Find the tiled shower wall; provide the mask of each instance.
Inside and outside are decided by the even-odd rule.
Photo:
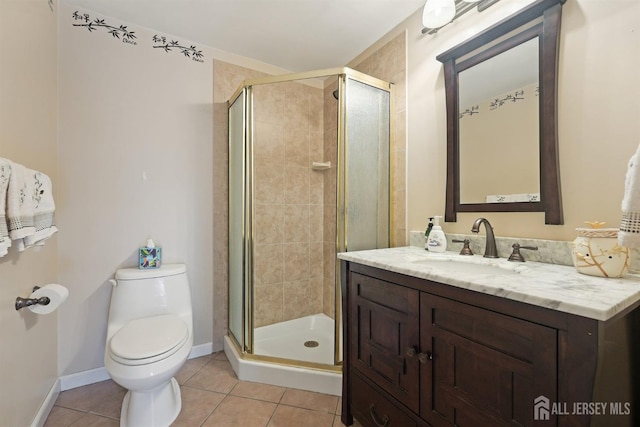
[[[336,170],[321,171],[311,170],[312,161],[324,161],[323,138],[323,93],[321,89],[294,82],[285,82],[254,86],[254,281],[254,326],[258,327],[322,312],[323,292],[323,199],[324,175]]]

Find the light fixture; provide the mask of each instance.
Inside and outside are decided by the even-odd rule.
[[[449,23],[454,18],[456,11],[455,3],[454,0],[427,0],[423,10],[423,25],[427,28],[439,28]]]
[[[472,10],[476,10],[480,13],[501,0],[427,0],[423,10],[423,25],[422,34],[436,34],[440,28],[448,24],[463,15]]]

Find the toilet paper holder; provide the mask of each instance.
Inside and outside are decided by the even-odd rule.
[[[15,309],[17,310],[34,305],[48,305],[51,301],[49,297],[45,296],[38,298],[27,298],[17,297],[15,303]],[[38,286],[34,286],[33,291],[35,291],[41,288]]]

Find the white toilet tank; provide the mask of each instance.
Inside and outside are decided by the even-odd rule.
[[[127,268],[117,270],[110,302],[107,338],[118,330],[129,320],[165,314],[174,314],[182,317],[191,331],[192,323],[192,311],[190,291],[185,264],[166,264],[157,269],[149,269]]]

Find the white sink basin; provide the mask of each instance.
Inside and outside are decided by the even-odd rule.
[[[511,262],[504,259],[485,258],[477,255],[471,256],[466,256],[449,253],[427,253],[424,258],[414,261],[415,262],[435,269],[444,270],[461,274],[488,275],[503,275],[520,274],[529,270],[523,263],[515,262]]]

